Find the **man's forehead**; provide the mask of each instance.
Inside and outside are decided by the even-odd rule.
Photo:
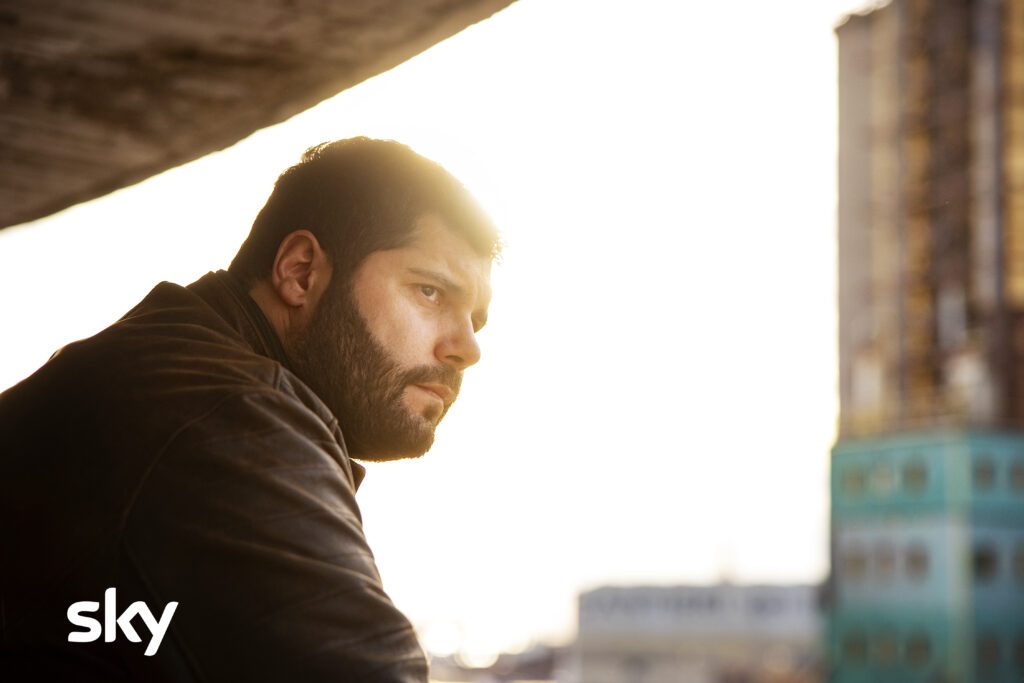
[[[414,222],[411,233],[412,237],[411,244],[425,247],[438,246],[455,247],[472,253],[481,258],[486,258],[474,249],[469,239],[451,226],[446,220],[435,214],[429,213],[421,216]]]

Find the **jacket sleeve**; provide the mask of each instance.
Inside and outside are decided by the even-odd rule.
[[[167,602],[179,603],[159,653],[138,666],[162,667],[161,676],[204,681],[262,681],[422,683],[427,680],[427,663],[411,625],[387,597],[365,538],[345,455],[323,421],[294,398],[268,390],[229,397],[200,419],[182,429],[150,471],[129,514],[122,538],[122,572],[131,573],[157,615]]]

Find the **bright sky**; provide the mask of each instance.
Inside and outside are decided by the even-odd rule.
[[[836,51],[832,28],[844,12],[864,4],[853,0],[808,0],[681,3],[665,1],[523,0],[401,66],[222,152],[36,223],[0,232],[0,308],[5,316],[0,388],[21,380],[65,343],[97,332],[128,310],[161,279],[185,283],[228,264],[279,173],[313,143],[358,135],[395,138],[447,166],[475,192],[503,229],[509,247],[494,274],[490,322],[480,338],[485,358],[467,374],[460,400],[441,427],[435,448],[422,460],[372,466],[359,495],[367,534],[389,594],[418,626],[428,648],[472,654],[524,647],[536,640],[567,641],[575,631],[575,594],[606,583],[819,582],[827,571],[828,460],[837,409],[835,261]]]

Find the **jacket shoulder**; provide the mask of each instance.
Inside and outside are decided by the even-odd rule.
[[[284,677],[312,680],[426,681],[425,659],[410,623],[388,599],[364,534],[348,460],[322,421],[294,399],[269,391],[232,395],[176,436],[142,488],[128,518],[123,538],[122,575],[136,576],[148,599],[159,605],[176,600],[180,605],[172,630],[174,655],[192,662],[212,679],[279,680]]]

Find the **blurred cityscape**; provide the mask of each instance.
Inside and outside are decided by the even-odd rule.
[[[839,432],[832,454],[831,573],[823,586],[745,586],[603,587],[580,595],[577,641],[565,647],[539,647],[502,658],[484,670],[462,666],[457,657],[434,657],[434,677],[440,681],[550,681],[589,683],[715,683],[784,681],[997,683],[1024,680],[1024,365],[1016,365],[1024,353],[1024,2],[1013,0],[898,0],[848,17],[836,28],[839,48]]]
[[[431,670],[435,680],[486,683],[513,681],[585,681],[589,683],[662,683],[683,681],[727,683],[811,683],[821,680],[821,646],[822,621],[818,587],[806,585],[779,586],[722,584],[707,586],[667,586],[603,587],[581,594],[578,601],[578,627],[576,643],[562,647],[537,647],[515,655],[503,655],[492,666],[477,670],[461,664],[458,657],[433,657]]]

